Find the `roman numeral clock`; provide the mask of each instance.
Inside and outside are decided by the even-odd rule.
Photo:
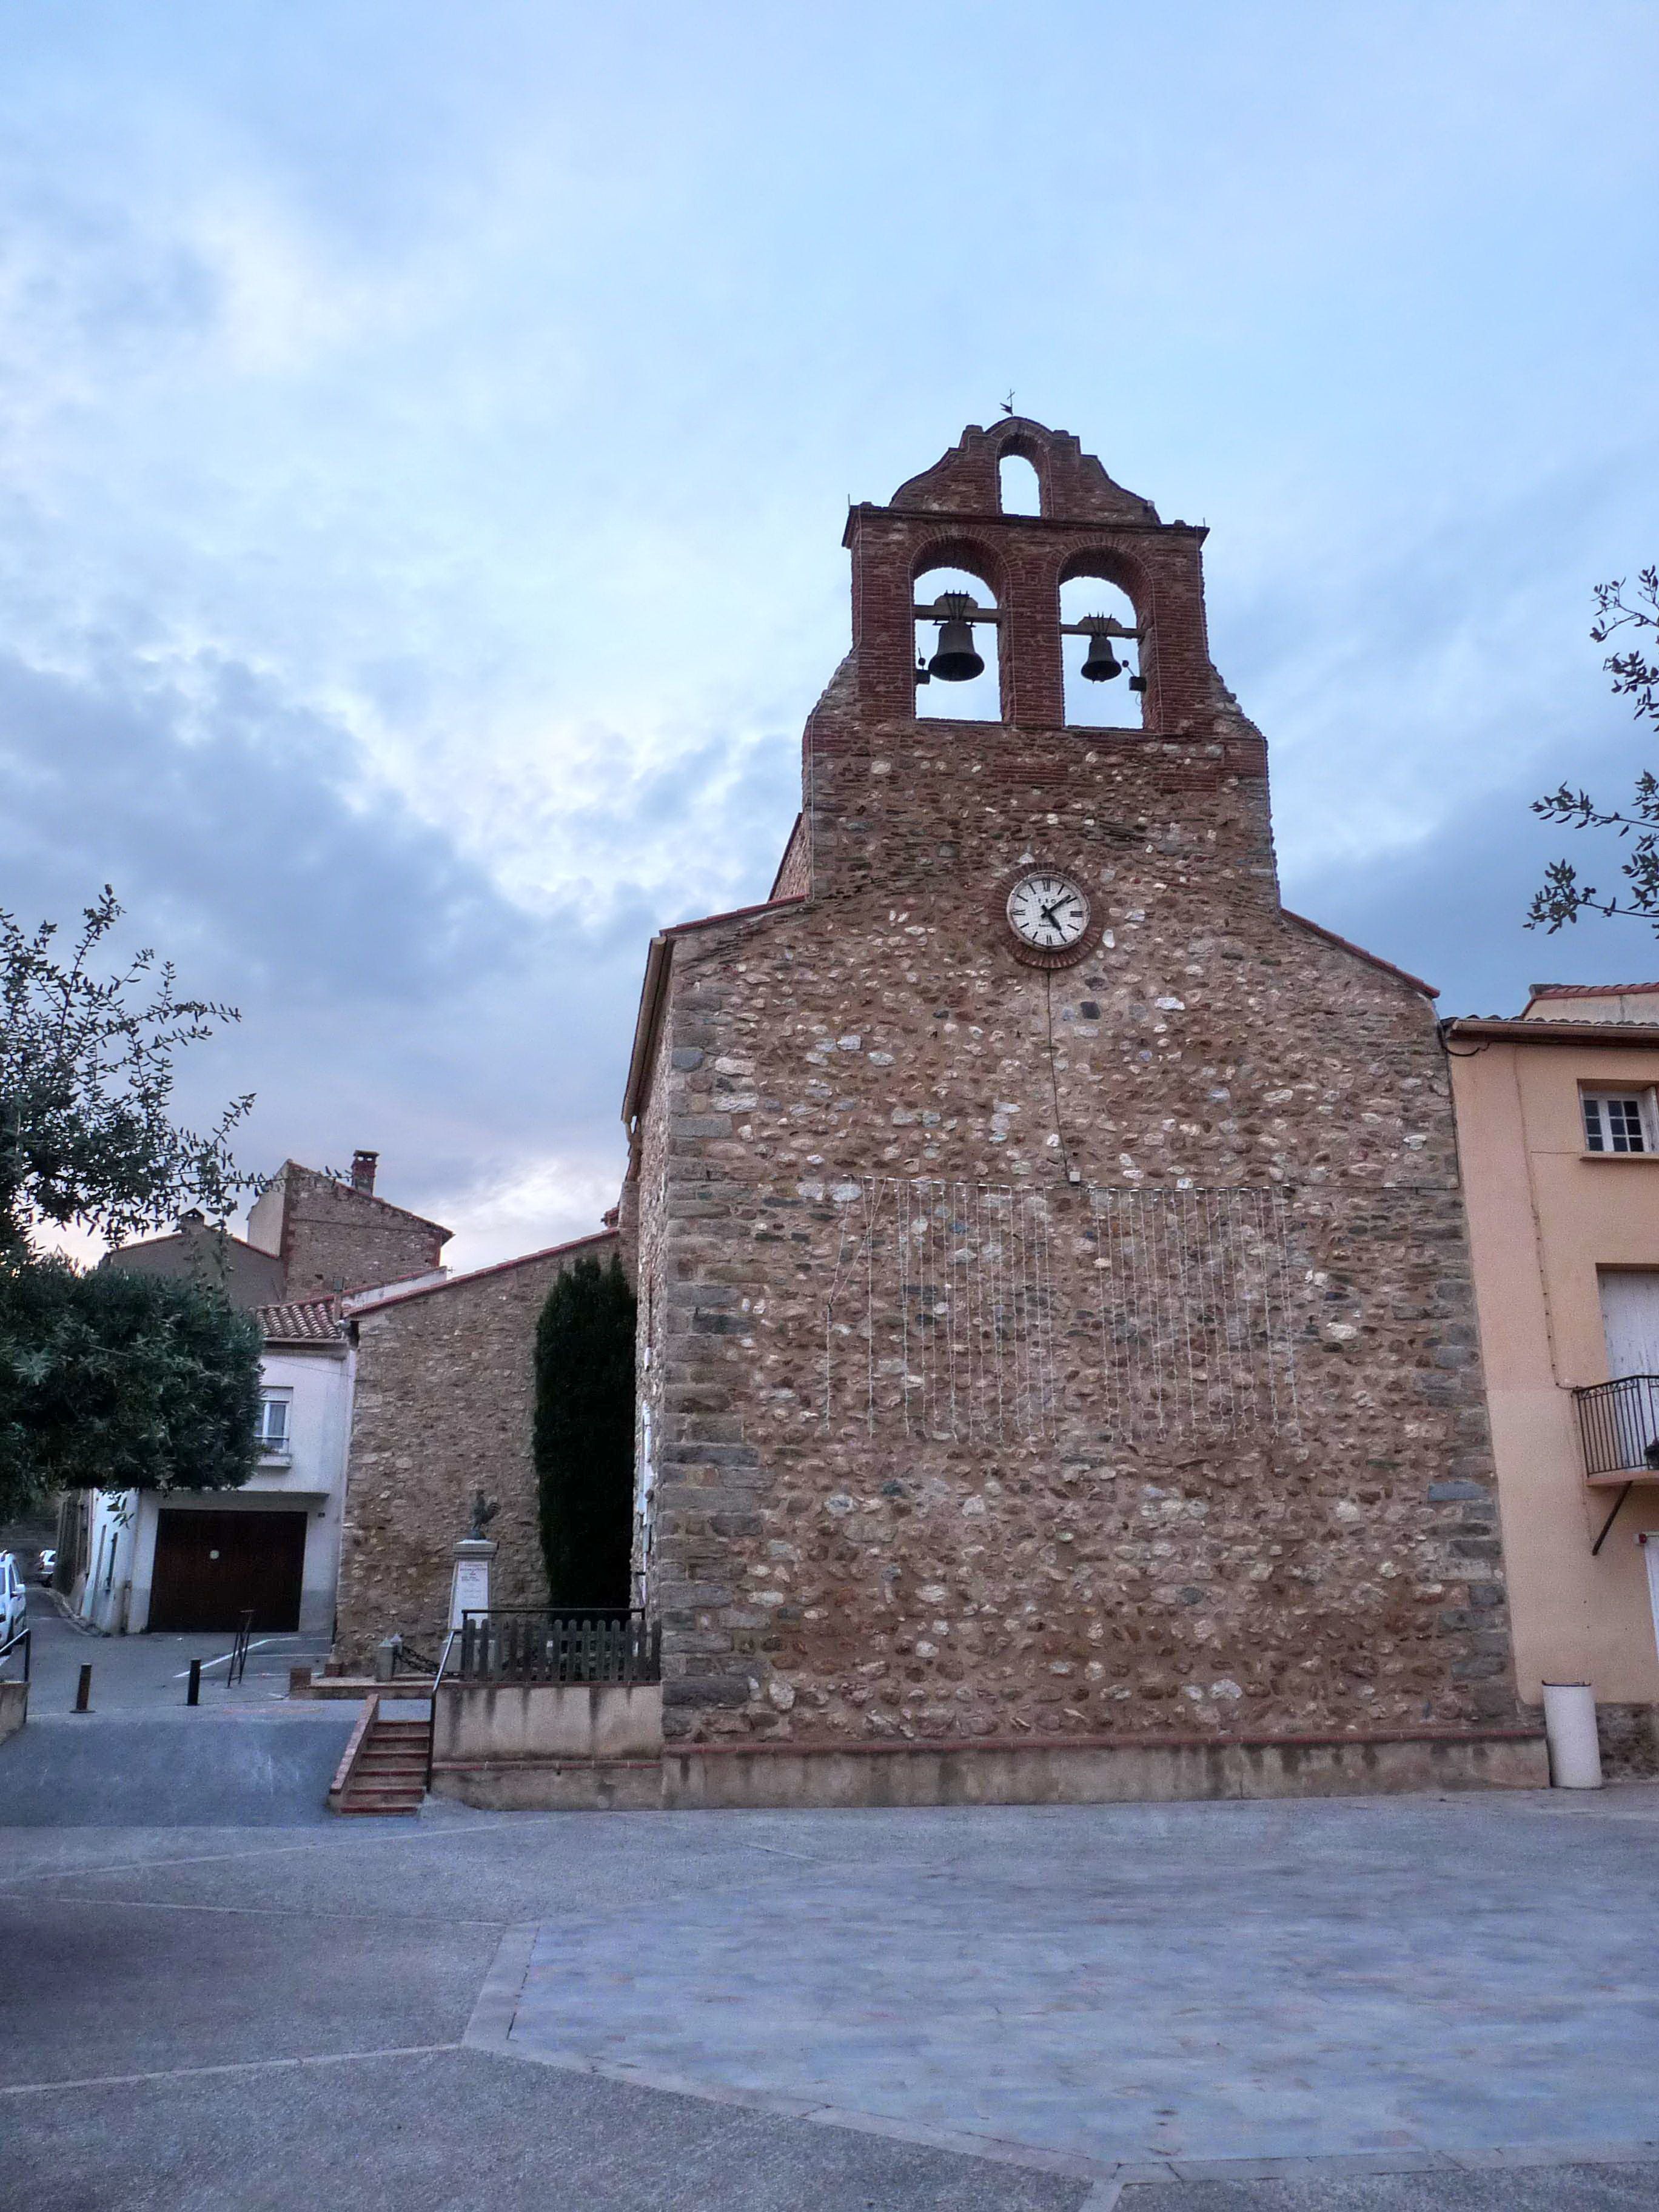
[[[1080,960],[1098,944],[1103,925],[1078,872],[1046,861],[1026,861],[997,884],[992,908],[1004,941],[1016,959],[1027,965],[1050,970],[1067,967]]]

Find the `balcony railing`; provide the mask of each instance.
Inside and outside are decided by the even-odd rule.
[[[465,1613],[459,1635],[452,1638],[453,1655],[447,1679],[478,1682],[592,1684],[653,1684],[660,1679],[660,1628],[639,1612],[600,1608],[557,1613],[544,1608],[501,1608]]]
[[[1659,1376],[1638,1375],[1573,1390],[1579,1419],[1586,1478],[1591,1480],[1613,1476],[1629,1480],[1650,1473],[1659,1473]]]

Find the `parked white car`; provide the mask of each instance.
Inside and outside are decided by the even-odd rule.
[[[9,1553],[0,1553],[0,1646],[6,1645],[27,1624],[27,1589],[21,1571],[14,1555]]]

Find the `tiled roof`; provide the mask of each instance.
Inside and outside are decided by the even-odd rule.
[[[267,1342],[335,1342],[344,1335],[338,1303],[332,1296],[304,1301],[269,1304],[255,1310]]]
[[[1659,981],[1638,983],[1604,985],[1537,984],[1530,987],[1530,996],[1533,1000],[1545,999],[1576,999],[1659,994]]]

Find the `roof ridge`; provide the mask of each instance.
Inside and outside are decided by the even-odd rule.
[[[1530,999],[1640,995],[1659,993],[1659,980],[1643,982],[1595,985],[1553,983],[1532,984],[1528,988]]]
[[[386,1295],[377,1296],[361,1310],[365,1316],[422,1297],[435,1295],[483,1279],[594,1243],[617,1241],[620,1231],[609,1228],[465,1273],[449,1275],[441,1281],[417,1283],[403,1291],[392,1285]],[[347,1302],[355,1294],[346,1293]],[[351,1314],[345,1318],[355,1319],[357,1316]],[[382,1286],[367,1286],[378,1291]]]
[[[1437,988],[1394,963],[1341,936],[1337,933],[1280,904],[1279,912],[1286,919],[1305,928],[1331,945],[1401,980],[1431,1000],[1440,995]]]

